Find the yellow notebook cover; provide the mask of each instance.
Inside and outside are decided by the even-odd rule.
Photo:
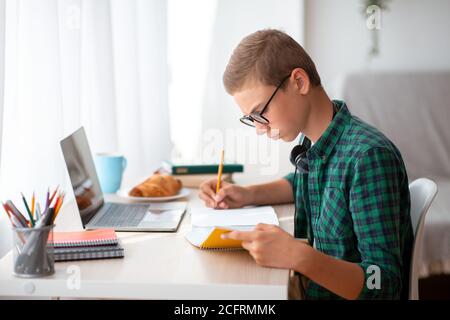
[[[223,250],[230,249],[242,249],[241,241],[229,239],[222,239],[221,235],[229,232],[233,230],[220,227],[215,227],[213,228],[196,228],[194,229],[186,235],[186,239],[192,244],[197,247],[201,249]]]

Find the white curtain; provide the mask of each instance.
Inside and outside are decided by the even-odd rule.
[[[4,76],[4,68],[5,28],[5,0],[0,0],[0,168],[1,166],[2,142],[2,128],[3,108]],[[3,212],[0,212],[0,258],[4,255],[10,246],[11,239],[9,231],[10,226]]]
[[[42,0],[38,1],[6,0],[6,82],[1,177],[2,196],[15,196],[19,191],[30,192],[32,188],[42,193],[49,185],[55,185],[67,179],[58,141],[81,125],[85,126],[93,153],[100,152],[120,152],[128,158],[128,167],[125,174],[125,183],[130,183],[152,172],[170,153],[168,110],[166,22],[167,5],[164,0],[134,0],[129,1],[113,0]]]
[[[0,0],[0,167],[1,165],[1,157],[2,135],[2,125],[3,113],[4,91],[4,60],[5,38],[5,0]]]
[[[4,86],[5,100],[3,116],[0,103],[0,121],[3,125],[2,129],[0,161],[0,200],[12,199],[17,201],[21,191],[30,197],[33,190],[43,198],[48,186],[62,185],[68,192],[68,198],[73,197],[59,144],[61,139],[83,125],[86,129],[92,152],[112,152],[124,154],[128,160],[128,166],[125,172],[124,185],[129,185],[149,174],[160,165],[161,160],[169,157],[171,149],[168,104],[167,25],[167,4],[165,0],[38,0],[6,0],[6,6],[0,6],[0,14],[4,8],[7,15],[0,18],[0,23],[6,24],[6,39],[0,44],[0,59],[2,46],[6,44],[5,61],[5,86],[1,85],[1,58],[0,63],[0,98]],[[4,244],[10,240],[5,230],[0,230],[2,234],[0,241]],[[0,217],[1,228],[6,230],[3,213]],[[4,33],[0,26],[0,40]]]

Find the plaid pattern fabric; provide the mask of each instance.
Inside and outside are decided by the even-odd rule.
[[[307,153],[309,164],[309,173],[297,174],[295,184],[293,172],[284,177],[293,185],[297,208],[295,237],[312,239],[317,250],[339,259],[360,264],[365,274],[365,282],[359,299],[399,299],[406,293],[409,279],[409,266],[413,237],[410,215],[410,200],[408,180],[401,154],[395,146],[378,130],[350,114],[344,102],[335,100],[339,110],[326,131]],[[306,293],[308,299],[336,299],[341,298],[311,280]],[[373,278],[374,272],[378,267],[380,276],[379,289],[366,283],[376,284]]]

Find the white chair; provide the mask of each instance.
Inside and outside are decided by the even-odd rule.
[[[409,185],[411,202],[411,218],[414,235],[414,242],[412,251],[410,271],[409,296],[409,300],[418,300],[419,298],[418,284],[419,280],[419,274],[420,260],[423,242],[424,224],[426,214],[437,193],[437,186],[435,182],[426,178],[421,178],[414,181]]]

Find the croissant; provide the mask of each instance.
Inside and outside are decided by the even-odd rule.
[[[129,195],[135,197],[157,197],[172,196],[177,194],[180,190],[182,186],[181,181],[169,175],[154,174],[154,175],[132,189],[130,190]]]

